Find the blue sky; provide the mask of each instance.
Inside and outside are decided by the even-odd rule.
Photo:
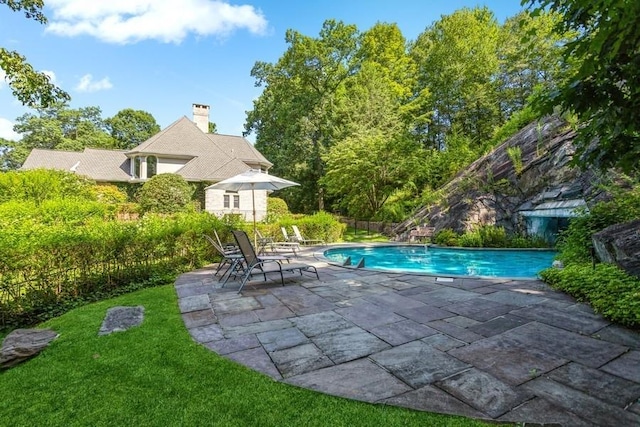
[[[22,53],[37,70],[49,72],[55,82],[70,94],[72,108],[99,106],[105,119],[126,108],[140,109],[152,113],[162,129],[183,116],[191,117],[192,103],[211,105],[210,120],[216,123],[219,133],[239,135],[243,129],[247,111],[252,109],[252,101],[262,93],[249,73],[256,61],[276,62],[286,49],[284,37],[287,28],[316,38],[325,19],[334,19],[355,25],[363,32],[377,22],[397,23],[406,39],[413,40],[428,26],[441,17],[463,7],[488,6],[500,22],[521,10],[520,0],[243,0],[236,1],[222,0],[46,0],[45,13],[50,22],[45,27],[0,4],[0,46]],[[12,130],[15,119],[30,110],[20,105],[0,77],[0,137],[18,139]]]

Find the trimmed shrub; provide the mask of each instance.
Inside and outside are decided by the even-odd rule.
[[[0,203],[11,201],[30,201],[38,205],[46,200],[65,198],[71,198],[89,200],[96,200],[90,189],[95,185],[94,181],[67,171],[44,169],[34,169],[22,171],[12,171],[0,173]]]
[[[219,257],[201,234],[212,234],[213,230],[226,230],[225,224],[218,218],[207,213],[176,214],[172,217],[149,214],[139,221],[105,221],[101,218],[88,218],[82,221],[40,223],[35,220],[14,222],[11,227],[0,227],[0,298],[0,329],[37,323],[60,313],[61,307],[68,307],[119,293],[133,284],[155,283],[154,278],[199,267]]]
[[[269,223],[272,222],[277,222],[279,219],[291,214],[290,213],[287,203],[283,199],[275,197],[267,197],[267,216],[265,222]]]
[[[112,204],[121,204],[127,202],[127,195],[125,191],[120,190],[117,186],[109,184],[99,184],[91,188],[91,192],[94,196],[95,200],[103,203]]]
[[[137,199],[143,214],[148,213],[155,213],[168,214],[193,210],[193,206],[191,202],[193,189],[182,176],[176,174],[167,173],[154,176],[142,185],[137,194]]]

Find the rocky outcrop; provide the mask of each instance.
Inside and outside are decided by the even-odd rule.
[[[12,367],[38,354],[51,343],[50,342],[58,336],[56,332],[50,329],[17,329],[8,334],[2,344],[0,351],[0,367],[5,368]]]
[[[576,133],[559,117],[551,116],[527,126],[488,154],[474,162],[441,189],[442,198],[438,203],[422,207],[410,218],[392,230],[399,240],[407,240],[410,231],[418,224],[434,226],[438,231],[447,227],[461,233],[478,225],[500,225],[511,231],[524,231],[523,219],[518,212],[522,210],[531,210],[546,203],[580,199],[592,200],[596,195],[595,184],[598,180],[594,173],[573,168],[570,164],[575,152],[572,142]]]
[[[640,278],[640,220],[636,220],[629,222],[615,225],[608,227],[592,236],[594,248],[598,257],[602,262],[613,263],[617,265],[628,273],[636,276]]]

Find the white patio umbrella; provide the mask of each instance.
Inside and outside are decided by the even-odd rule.
[[[274,191],[292,186],[296,186],[300,184],[285,179],[256,170],[250,170],[234,176],[207,187],[207,189],[216,189],[230,191],[235,191],[252,190],[252,196],[253,219],[254,237],[254,245],[257,245],[256,232],[255,190],[270,190]]]

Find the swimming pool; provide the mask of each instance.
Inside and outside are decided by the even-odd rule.
[[[490,249],[445,248],[422,245],[395,245],[391,246],[379,246],[339,247],[326,250],[322,255],[331,262],[343,264],[347,257],[351,257],[352,266],[357,264],[364,257],[366,268],[397,272],[423,273],[437,275],[484,277],[502,277],[536,279],[540,271],[551,266],[557,252],[550,250]]]

